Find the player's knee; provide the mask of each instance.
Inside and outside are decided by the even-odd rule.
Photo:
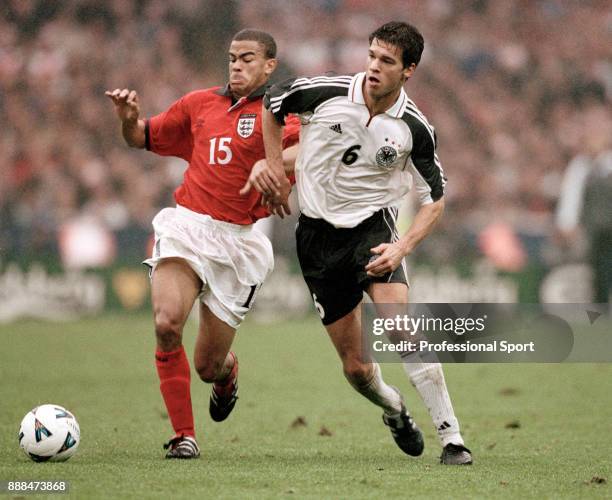
[[[182,322],[176,318],[176,316],[163,311],[159,311],[155,313],[155,329],[158,345],[166,350],[180,346],[182,334]]]
[[[196,360],[195,364],[195,368],[201,380],[207,383],[211,383],[215,382],[222,367],[222,363],[216,363],[209,360]]]
[[[348,360],[343,363],[344,374],[351,385],[358,387],[366,385],[371,381],[372,369],[370,364],[364,363],[359,360]]]

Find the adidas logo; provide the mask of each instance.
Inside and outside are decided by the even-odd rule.
[[[438,427],[438,431],[441,431],[451,427],[451,426],[447,421],[443,421],[443,423]]]
[[[331,130],[340,134],[342,134],[342,129],[340,124],[334,124],[329,127]]]

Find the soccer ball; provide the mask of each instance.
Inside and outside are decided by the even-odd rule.
[[[79,425],[74,415],[61,406],[52,404],[44,404],[33,409],[26,414],[21,423],[19,433],[19,445],[29,457],[36,462],[53,461],[64,461],[70,458],[77,450],[80,440],[80,430]]]

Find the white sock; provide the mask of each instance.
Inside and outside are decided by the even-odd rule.
[[[378,363],[373,363],[372,375],[369,381],[365,384],[361,386],[354,384],[350,379],[349,382],[352,387],[369,400],[378,406],[384,409],[385,413],[391,415],[395,415],[401,413],[401,397],[398,391],[394,390],[391,386],[387,385],[382,378],[381,371]]]
[[[437,363],[424,363],[420,361],[419,355],[415,353],[404,358],[404,369],[412,384],[416,389],[421,397],[432,419],[442,445],[445,446],[450,443],[463,445],[464,442],[460,432],[459,423],[455,415],[448,392],[441,364]]]

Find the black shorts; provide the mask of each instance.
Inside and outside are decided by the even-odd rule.
[[[404,283],[408,285],[404,262],[393,272],[379,277],[371,277],[366,274],[365,267],[373,256],[371,249],[382,243],[390,243],[398,239],[393,211],[389,209],[382,209],[353,228],[336,228],[324,220],[310,218],[302,214],[296,229],[297,253],[303,275],[324,325],[330,324],[341,318],[353,310],[362,300],[364,291],[372,282]]]

